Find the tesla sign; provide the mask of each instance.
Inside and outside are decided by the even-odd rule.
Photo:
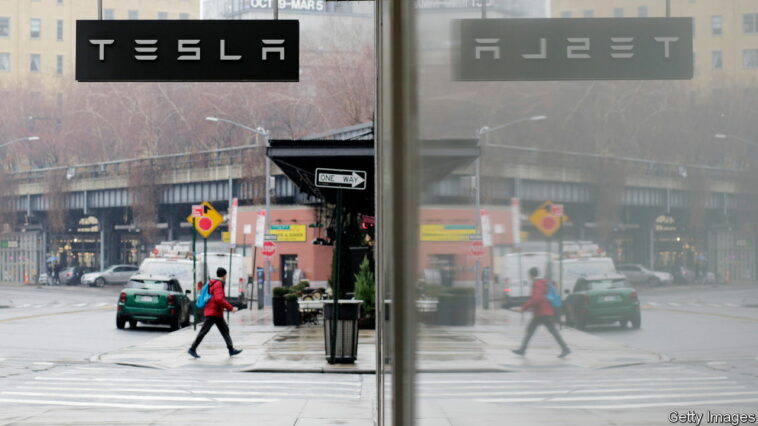
[[[459,44],[454,49],[457,79],[478,81],[501,80],[646,80],[691,79],[693,75],[692,18],[576,18],[569,19],[466,19],[455,21],[454,33]]]
[[[185,20],[176,21],[156,20],[100,21],[86,20],[77,22],[76,59],[76,79],[81,82],[114,81],[277,81],[288,82],[299,81],[299,22],[295,20]]]

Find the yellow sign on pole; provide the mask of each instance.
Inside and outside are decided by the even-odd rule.
[[[420,241],[431,242],[467,242],[472,241],[472,237],[476,235],[476,225],[455,225],[433,224],[422,224],[420,227]]]
[[[199,206],[202,206],[202,211],[193,209],[193,213],[187,217],[187,222],[194,224],[196,231],[204,238],[208,238],[223,221],[223,216],[208,202],[204,202]]]
[[[307,237],[307,230],[306,225],[296,225],[271,225],[269,233],[277,236],[276,241],[279,242],[305,242]]]
[[[556,233],[561,227],[562,223],[567,221],[568,217],[564,215],[562,206],[555,204],[551,201],[547,201],[543,203],[530,215],[529,220],[532,224],[546,236],[550,237]]]

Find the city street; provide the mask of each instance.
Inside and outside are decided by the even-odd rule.
[[[370,424],[376,389],[373,374],[318,374],[297,372],[247,373],[209,364],[170,369],[143,368],[90,361],[97,354],[136,345],[167,335],[169,330],[159,327],[117,330],[113,320],[118,287],[0,287],[0,332],[4,338],[0,361],[2,380],[0,425],[17,422],[71,424],[129,418],[124,422],[192,423],[197,409],[222,407],[233,423],[252,417],[268,420],[264,424],[334,424],[335,419],[350,419],[350,424]],[[507,411],[522,424],[556,424],[564,410],[572,410],[571,425],[579,419],[588,424],[667,424],[670,410],[720,410],[724,412],[749,412],[758,400],[758,348],[753,335],[758,312],[754,304],[758,295],[756,287],[672,286],[640,290],[644,324],[640,331],[607,326],[589,327],[587,334],[636,349],[664,354],[664,361],[613,368],[582,368],[572,364],[530,365],[530,354],[534,359],[542,346],[553,349],[551,339],[543,329],[537,332],[533,349],[520,370],[481,372],[472,371],[428,372],[419,374],[419,415],[427,425],[473,424],[465,413],[477,409],[481,423],[497,421]],[[490,311],[493,316],[515,322],[509,330],[521,331],[518,317],[506,311]],[[579,359],[587,355],[577,348],[570,358]],[[300,331],[313,334],[319,327]],[[506,337],[515,340],[521,336],[515,334]]]

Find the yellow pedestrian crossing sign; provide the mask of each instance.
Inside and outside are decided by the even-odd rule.
[[[209,202],[204,202],[201,204],[193,207],[191,215],[187,217],[187,221],[193,224],[197,232],[204,238],[208,238],[223,221],[223,217]]]

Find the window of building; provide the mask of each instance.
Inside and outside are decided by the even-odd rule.
[[[56,37],[59,41],[63,40],[64,32],[64,21],[59,19],[56,23]]]
[[[724,68],[723,67],[723,52],[721,51],[713,51],[712,54],[712,69],[716,70]]]
[[[614,17],[623,17],[624,15],[624,9],[621,7],[615,7],[613,13]]]
[[[720,15],[713,15],[711,18],[711,22],[712,34],[715,35],[722,35],[723,31],[723,27],[722,16]]]
[[[758,49],[747,49],[743,51],[743,64],[744,68],[758,68]]]
[[[168,12],[158,12],[158,19],[161,20],[167,20],[168,18]]]
[[[56,0],[56,4],[59,5],[59,6],[64,4],[64,0]]]
[[[114,9],[105,9],[104,12],[104,19],[107,20],[114,20],[115,18],[115,16]]]
[[[56,104],[58,108],[62,108],[63,107],[64,99],[63,93],[60,93],[60,92],[56,94]]]
[[[58,75],[62,75],[63,73],[63,55],[57,55],[56,60],[56,72]]]
[[[9,72],[11,67],[10,58],[10,53],[0,53],[0,71],[3,72]]]
[[[743,14],[743,29],[744,33],[749,34],[758,33],[758,13],[750,13],[748,14]]]
[[[137,10],[129,10],[128,13],[128,19],[131,20],[138,20],[139,18],[139,14]]]
[[[594,16],[594,11],[592,10],[584,10],[583,12],[583,16],[589,18]]]
[[[565,11],[561,13],[561,18],[571,18],[572,14],[571,15],[571,11]]]
[[[41,70],[41,55],[39,54],[31,54],[30,57],[30,71],[33,72],[40,72]]]
[[[37,18],[32,18],[30,21],[30,37],[33,39],[37,39],[41,37],[41,19]]]
[[[696,20],[693,16],[692,21],[692,33],[694,39],[696,32]]]
[[[9,37],[10,35],[10,18],[8,17],[0,17],[0,37]]]
[[[189,14],[187,13],[180,13],[179,15],[179,19],[182,20],[188,20],[189,18]]]
[[[648,15],[648,10],[647,6],[639,6],[638,9],[638,16],[641,17],[647,17]]]

